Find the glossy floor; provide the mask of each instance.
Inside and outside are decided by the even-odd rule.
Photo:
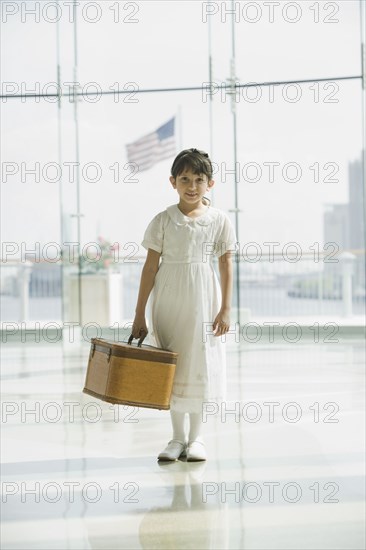
[[[183,460],[166,464],[157,463],[157,456],[171,437],[169,412],[111,405],[82,394],[89,348],[88,342],[66,347],[61,344],[10,343],[2,347],[2,549],[181,549],[364,549],[364,342],[358,339],[335,343],[227,344],[228,374],[228,399],[227,404],[207,407],[203,433],[208,455],[208,462],[188,463]]]

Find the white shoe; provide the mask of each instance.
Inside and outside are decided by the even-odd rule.
[[[158,455],[158,460],[173,461],[177,460],[181,456],[186,454],[186,443],[173,439],[169,443],[164,450]]]
[[[197,439],[193,441],[189,441],[186,450],[187,461],[203,461],[207,459],[206,453],[205,446],[201,438],[197,438]]]

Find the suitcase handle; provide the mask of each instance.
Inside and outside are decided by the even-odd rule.
[[[146,338],[147,334],[146,332],[146,334],[140,337],[137,345],[139,347],[141,347],[143,340]],[[128,344],[131,344],[133,339],[134,339],[133,335],[131,334],[128,341]]]

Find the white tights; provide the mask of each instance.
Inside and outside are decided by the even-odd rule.
[[[186,439],[185,424],[185,415],[188,414],[190,421],[189,434],[188,440],[191,441],[195,440],[201,434],[202,424],[201,413],[191,413],[179,412],[174,410],[170,410],[171,419],[173,430],[173,435],[172,439],[176,439],[185,443]]]

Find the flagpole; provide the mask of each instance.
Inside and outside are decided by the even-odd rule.
[[[211,29],[211,16],[208,19],[208,46],[209,54],[208,58],[209,80],[210,91],[209,98],[210,96],[209,103],[209,128],[210,136],[209,134],[210,151],[210,156],[212,160],[213,156],[213,102],[212,79],[212,52]],[[212,202],[211,200],[212,206],[214,206],[215,202],[214,186],[211,189]]]
[[[182,125],[181,108],[181,104],[179,104],[177,110],[178,131],[177,135],[178,135],[179,153],[182,149]]]
[[[238,180],[237,165],[237,128],[236,105],[236,86],[235,63],[236,59],[235,44],[235,18],[234,11],[232,11],[232,48],[231,71],[231,77],[229,80],[230,84],[231,104],[231,108],[233,123],[234,174],[235,208],[229,210],[235,213],[235,227],[237,239],[240,240],[239,233],[239,211],[240,213],[238,198],[238,188],[237,184]],[[237,313],[237,319],[240,329],[240,254],[238,254],[236,258],[236,291]],[[232,9],[234,8],[234,0],[231,1]]]

